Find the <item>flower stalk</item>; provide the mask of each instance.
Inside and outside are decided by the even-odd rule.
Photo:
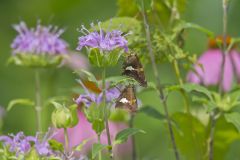
[[[65,144],[65,148],[68,153],[69,151],[69,138],[67,130],[67,128],[64,128],[64,132]]]
[[[132,142],[132,160],[136,160],[137,159],[136,148],[135,136],[133,135],[131,140],[132,140],[131,144]],[[129,123],[129,127],[132,128],[134,127],[134,119],[135,115],[131,115],[131,117]]]
[[[142,11],[141,11],[144,21],[145,30],[146,34],[147,42],[147,46],[149,51],[149,55],[151,59],[151,62],[155,78],[157,83],[157,87],[159,92],[159,96],[160,100],[162,103],[164,110],[167,121],[167,123],[169,131],[172,144],[175,156],[175,159],[178,160],[180,159],[176,144],[175,139],[171,122],[168,111],[167,100],[163,90],[163,88],[161,84],[160,77],[158,72],[156,63],[154,54],[153,52],[151,40],[149,26],[147,20],[146,13],[145,15],[143,0],[142,3]]]
[[[111,141],[110,132],[108,121],[108,108],[106,102],[106,79],[105,81],[106,75],[106,67],[103,67],[102,76],[102,83],[103,99],[103,104],[105,108],[104,109],[104,114],[105,124],[107,136],[108,143],[109,147],[109,152],[111,160],[113,158],[112,145]]]
[[[101,134],[98,134],[98,143],[101,144]],[[101,150],[98,155],[98,159],[101,160],[102,160],[102,155]]]
[[[41,111],[42,113],[41,100],[40,84],[40,79],[39,70],[36,69],[35,72],[35,108],[36,116],[37,128],[37,132],[42,133],[42,118]]]
[[[225,67],[226,55],[228,54],[227,45],[227,25],[228,21],[227,16],[227,12],[229,0],[224,0],[222,1],[223,13],[223,42],[221,47],[222,49],[222,56],[221,71],[219,85],[219,94],[223,95],[223,85],[222,87],[224,76],[224,71]],[[216,121],[217,120],[216,115],[218,111],[219,110],[213,110],[211,114],[210,115],[210,129],[209,146],[209,160],[213,160],[214,154],[214,137]]]

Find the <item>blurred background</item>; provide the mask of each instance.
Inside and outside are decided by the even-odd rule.
[[[7,107],[9,101],[16,98],[34,98],[34,75],[32,70],[25,68],[12,65],[7,65],[7,61],[11,53],[10,45],[16,34],[11,25],[18,23],[23,19],[29,26],[35,26],[38,19],[41,19],[42,24],[53,24],[65,28],[65,32],[62,37],[69,43],[72,50],[75,50],[77,43],[77,39],[80,34],[77,30],[82,24],[87,25],[98,20],[103,21],[115,16],[117,13],[117,0],[23,0],[0,0],[0,106]],[[174,159],[172,155],[172,150],[169,149],[170,143],[167,130],[164,123],[139,114],[136,118],[135,125],[148,133],[144,135],[137,135],[137,153],[144,159],[158,159],[169,160]],[[186,10],[183,18],[187,21],[195,23],[207,28],[218,34],[222,32],[222,0],[188,0]],[[59,95],[63,95],[71,96],[71,89],[78,84],[74,81],[77,77],[69,68],[60,68],[56,70],[41,71],[41,90],[43,99]],[[27,134],[34,134],[35,130],[35,121],[34,117],[35,113],[33,109],[23,106],[19,106],[4,114],[1,132],[5,134],[10,133],[15,133],[22,130]],[[201,54],[207,47],[207,37],[196,31],[189,31],[187,36],[185,49],[191,53]],[[240,35],[240,5],[239,0],[232,0],[229,10],[229,24],[228,33],[232,36],[236,37]],[[151,92],[137,95],[144,104],[153,106],[160,110],[160,104],[156,94]],[[169,98],[169,109],[171,114],[177,111],[183,111],[182,100],[180,94],[172,94]],[[159,65],[164,84],[175,82],[175,77],[171,68],[166,64]],[[50,108],[45,108],[44,119],[46,128],[50,120]],[[146,67],[147,79],[151,81],[152,77],[151,68],[147,65]],[[226,150],[225,157],[219,157],[227,159],[228,152],[236,152],[229,150],[230,146]],[[240,146],[240,143],[236,141],[232,147],[235,148],[234,145]],[[120,67],[112,69],[119,72]],[[114,73],[109,71],[108,75]]]

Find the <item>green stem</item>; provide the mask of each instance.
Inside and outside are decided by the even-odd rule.
[[[159,98],[162,103],[164,110],[167,121],[167,123],[171,140],[173,149],[174,150],[175,158],[177,160],[181,159],[180,158],[177,147],[174,135],[172,126],[170,117],[168,111],[167,101],[166,97],[164,93],[163,87],[160,80],[160,76],[158,72],[156,63],[155,58],[153,51],[153,47],[152,46],[150,33],[149,26],[148,24],[146,15],[144,9],[144,5],[143,0],[142,1],[142,11],[141,11],[144,21],[145,31],[146,33],[147,45],[149,52],[148,52],[150,57],[153,70],[155,78],[157,83],[157,87],[159,92]]]
[[[69,151],[69,139],[68,135],[67,128],[64,128],[64,132],[65,144],[65,148],[68,153]]]
[[[40,85],[40,80],[39,71],[37,70],[35,70],[35,108],[36,114],[37,128],[37,132],[42,133],[42,119],[41,115],[42,109],[41,104],[41,100]]]
[[[102,74],[102,82],[103,98],[103,104],[105,108],[104,111],[105,109],[104,115],[105,121],[105,125],[106,129],[107,137],[109,148],[109,150],[110,158],[113,159],[112,145],[111,141],[110,132],[108,121],[108,110],[106,102],[106,84],[105,80],[106,76],[106,69],[104,66]]]
[[[132,139],[132,160],[136,160],[137,159],[136,148],[135,136],[133,134]],[[136,115],[131,115],[130,122],[129,123],[129,127],[132,128],[134,127],[134,116]]]
[[[190,118],[189,117],[191,127],[193,142],[195,145],[197,149],[197,152],[195,152],[199,155],[195,158],[199,159],[201,155],[202,151],[200,147],[199,147],[200,145],[198,140],[197,139],[193,123],[192,124],[193,120],[193,119],[191,115],[192,115],[190,111],[190,106],[188,100],[188,98],[186,92],[182,89],[181,88],[180,92],[183,97],[184,101],[185,111],[189,114]],[[173,61],[173,65],[175,72],[175,74],[177,78],[179,85],[181,85],[181,87],[184,83],[181,77],[181,75],[178,62],[179,61],[175,60]]]
[[[227,22],[228,24],[227,14],[228,4],[229,0],[224,0],[222,1],[223,13],[223,40],[222,55],[221,72],[219,84],[219,94],[222,95],[224,94],[222,86],[224,77],[224,70],[225,66],[226,56],[228,54],[226,38],[227,38]],[[209,145],[209,160],[213,160],[214,154],[214,139],[215,127],[217,119],[216,116],[216,112],[219,110],[213,110],[210,116],[210,128]]]
[[[177,60],[174,60],[173,63],[173,65],[175,73],[176,76],[179,84],[180,85],[182,86],[184,84],[182,79],[181,76],[179,66]],[[180,92],[182,95],[184,99],[185,112],[186,111],[189,115],[190,113],[190,108],[187,97],[186,92],[185,94],[184,90],[180,90]]]
[[[101,134],[98,134],[98,143],[101,144],[101,136],[100,138]],[[97,159],[102,160],[102,152],[100,151],[98,155],[100,157]]]

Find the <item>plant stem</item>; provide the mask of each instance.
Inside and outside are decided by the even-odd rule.
[[[223,11],[223,38],[222,55],[221,72],[220,76],[219,85],[219,94],[222,95],[223,93],[223,86],[222,86],[224,78],[224,72],[225,66],[226,56],[228,53],[227,48],[227,44],[226,40],[227,36],[227,25],[228,21],[227,17],[228,1],[230,0],[224,0],[222,1]],[[214,135],[216,122],[217,118],[214,116],[216,116],[216,112],[217,111],[213,110],[210,116],[210,129],[209,146],[209,160],[213,160],[214,154]]]
[[[101,144],[101,136],[100,138],[101,134],[98,134],[98,143]],[[103,159],[102,158],[102,152],[100,151],[98,155],[99,156],[99,160]]]
[[[193,142],[195,146],[197,151],[196,154],[198,154],[198,156],[195,158],[199,159],[199,154],[200,156],[202,152],[202,151],[200,147],[198,146],[200,145],[195,132],[196,132],[193,124],[193,120],[192,115],[190,111],[190,106],[188,100],[188,98],[186,92],[182,89],[181,88],[180,92],[183,97],[184,101],[185,110],[187,114],[189,114],[190,117],[189,118],[191,130],[192,134]],[[181,87],[184,83],[181,77],[181,75],[178,62],[179,61],[175,60],[173,61],[173,65],[175,72],[175,74],[177,78],[179,84]]]
[[[171,140],[175,156],[176,160],[180,160],[179,155],[176,144],[175,139],[171,122],[168,111],[167,102],[167,100],[164,94],[163,88],[161,84],[160,77],[158,72],[156,63],[154,54],[153,52],[151,40],[149,26],[147,22],[146,13],[145,15],[143,0],[142,2],[142,6],[143,6],[142,10],[141,14],[142,13],[144,20],[145,29],[149,53],[150,59],[151,57],[151,62],[155,78],[156,78],[160,101],[161,101],[164,109],[166,118]]]
[[[214,135],[216,120],[215,116],[215,112],[211,112],[210,119],[210,132],[209,147],[209,160],[213,160],[213,155],[214,149],[213,151],[214,145]]]
[[[68,153],[69,151],[69,139],[68,135],[67,128],[64,128],[64,132],[65,144],[65,148]]]
[[[108,110],[106,102],[106,84],[105,80],[106,76],[106,69],[104,66],[102,74],[102,82],[103,98],[103,104],[105,108],[104,110],[105,110],[104,114],[106,115],[104,115],[105,121],[105,125],[106,129],[107,137],[109,148],[109,150],[110,158],[113,159],[112,145],[111,140],[109,127],[108,120]]]
[[[41,115],[42,109],[41,104],[41,100],[40,85],[40,80],[39,71],[37,70],[35,70],[35,108],[36,114],[37,128],[37,132],[42,133],[42,119]]]
[[[135,136],[133,134],[132,139],[132,160],[136,160],[137,159],[136,148],[135,140]],[[134,126],[134,119],[135,115],[132,114],[130,119],[129,126],[131,128],[135,127]]]
[[[182,85],[184,84],[180,74],[180,71],[179,66],[177,60],[175,60],[173,61],[173,65],[175,73],[175,74],[179,83],[179,85],[183,86]],[[187,97],[186,92],[185,94],[184,90],[180,90],[180,92],[182,95],[184,99],[184,102],[185,110],[188,114],[192,114],[190,112],[190,108]]]

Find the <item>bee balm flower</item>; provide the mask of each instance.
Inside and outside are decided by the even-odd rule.
[[[13,49],[13,54],[20,54],[24,53],[31,54],[48,54],[52,55],[59,54],[63,54],[67,53],[67,49],[68,45],[65,41],[60,38],[60,36],[64,31],[61,29],[56,28],[58,27],[48,26],[42,26],[39,22],[36,27],[37,28],[28,28],[25,22],[21,22],[17,25],[14,25],[14,29],[19,33],[14,40],[11,45],[12,51]]]
[[[122,48],[126,52],[128,51],[128,47],[127,45],[128,41],[125,38],[126,35],[123,35],[123,32],[119,30],[105,31],[101,29],[100,22],[98,23],[99,29],[99,31],[94,28],[94,24],[90,24],[94,31],[92,32],[91,32],[88,30],[83,26],[82,25],[81,32],[85,35],[80,37],[79,38],[77,50],[81,50],[83,47],[96,48],[100,50],[101,51],[111,51],[117,48]]]
[[[227,53],[223,70],[222,72],[222,66],[221,68],[223,58],[222,53],[223,55],[222,51],[218,46],[217,44],[219,41],[220,45],[224,42],[223,41],[221,37],[217,37],[216,39],[211,39],[209,42],[209,49],[201,55],[199,59],[198,58],[198,63],[203,66],[195,65],[194,68],[194,72],[192,71],[188,73],[187,78],[188,81],[193,83],[200,84],[207,86],[220,85],[225,92],[229,91],[231,89],[233,82],[234,77],[236,76],[239,81],[240,79],[240,53],[239,53],[233,48]],[[231,41],[231,37],[227,37],[227,45],[229,45]],[[218,84],[221,83],[221,75],[223,71],[223,77],[222,84]]]

